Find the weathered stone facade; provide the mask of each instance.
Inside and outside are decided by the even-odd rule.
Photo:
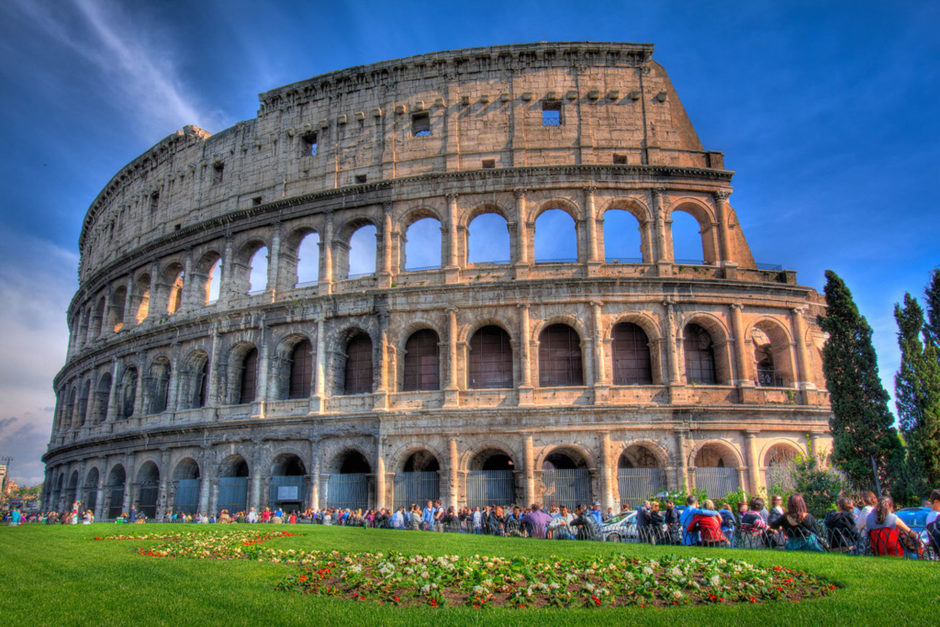
[[[121,170],[92,203],[81,234],[80,286],[67,313],[71,335],[67,363],[54,381],[58,400],[48,453],[43,506],[61,509],[77,497],[105,520],[135,504],[152,515],[169,508],[208,511],[226,507],[380,505],[436,495],[451,505],[510,499],[520,503],[598,499],[606,508],[648,489],[695,486],[763,488],[769,467],[816,442],[826,448],[829,408],[821,368],[820,297],[786,270],[758,268],[728,200],[732,173],[724,169],[721,153],[703,150],[672,86],[647,44],[562,43],[502,46],[431,54],[335,72],[263,93],[258,117],[213,135],[191,126],[165,139]],[[554,208],[570,215],[577,244],[576,260],[538,260],[533,240],[538,217]],[[472,261],[469,243],[474,220],[485,213],[503,217],[510,241],[504,260]],[[427,217],[440,224],[440,267],[408,270],[406,237],[412,224]],[[612,260],[605,253],[605,219],[611,210],[631,214],[641,237],[635,259]],[[703,257],[693,264],[673,259],[672,213],[691,213],[700,227]],[[350,239],[359,228],[376,229],[375,272],[350,277]],[[303,245],[318,242],[316,277],[302,276]],[[248,281],[263,255],[268,265],[264,289]]]

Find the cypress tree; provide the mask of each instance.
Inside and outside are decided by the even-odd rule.
[[[925,291],[926,304],[927,308],[927,320],[925,328],[925,338],[928,344],[932,344],[936,350],[940,351],[940,269],[934,269],[931,274],[931,278]]]
[[[831,271],[827,271],[825,291],[827,306],[826,316],[819,316],[820,327],[830,335],[823,350],[823,366],[833,414],[829,424],[833,439],[832,463],[842,470],[853,484],[859,487],[877,488],[888,483],[887,470],[903,459],[903,449],[897,432],[893,427],[894,418],[888,408],[889,395],[885,390],[878,375],[876,354],[871,341],[872,331],[864,317],[860,315],[849,290],[840,277]]]

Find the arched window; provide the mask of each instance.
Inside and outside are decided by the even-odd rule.
[[[305,235],[298,248],[297,255],[297,278],[295,283],[295,287],[302,287],[314,285],[318,283],[319,273],[319,251],[320,237],[315,231]]]
[[[687,382],[693,384],[715,385],[717,381],[715,363],[714,345],[710,334],[703,328],[695,324],[690,324],[685,327],[683,346],[685,355],[686,375]]]
[[[312,366],[312,346],[309,340],[304,339],[296,343],[291,352],[291,357],[288,393],[288,398],[293,399],[309,397],[311,392]]]
[[[240,378],[239,399],[240,404],[250,403],[254,401],[256,397],[258,357],[258,352],[255,347],[251,347],[242,358]]]
[[[577,232],[574,221],[568,213],[559,209],[549,209],[540,214],[535,222],[534,243],[534,262],[576,262],[578,257]]]
[[[579,336],[572,328],[564,324],[555,324],[549,326],[542,331],[539,337],[539,381],[541,387],[572,386],[578,386],[583,385],[582,361]]]
[[[115,333],[121,330],[124,326],[125,304],[127,293],[127,287],[121,286],[114,291],[111,302],[109,318],[107,324],[108,328]]]
[[[413,222],[407,229],[405,240],[405,255],[403,267],[406,271],[410,271],[439,268],[441,264],[441,224],[436,218],[426,217]]]
[[[374,274],[376,269],[377,235],[377,228],[371,224],[366,224],[355,231],[349,239],[348,275],[344,278],[354,278]]]
[[[673,256],[676,263],[681,264],[703,264],[705,257],[700,226],[698,221],[691,214],[678,210],[671,213],[672,224],[671,228],[673,247]]]
[[[613,209],[605,212],[603,228],[605,262],[610,263],[643,263],[642,244],[642,239],[637,218],[631,213],[625,210]]]
[[[652,385],[651,363],[648,337],[641,327],[631,323],[619,323],[613,327],[612,340],[613,379],[614,385]]]
[[[497,213],[490,212],[481,214],[472,220],[468,226],[467,247],[467,257],[468,263],[485,263],[506,264],[510,263],[511,251],[508,228],[505,218]]]
[[[112,383],[112,376],[108,373],[104,373],[100,378],[96,390],[94,406],[94,412],[92,420],[92,424],[99,424],[106,421]]]
[[[154,362],[150,369],[151,384],[150,389],[150,394],[149,413],[153,414],[162,412],[166,410],[168,405],[168,398],[170,371],[170,363],[164,358],[160,358]]]
[[[147,317],[149,313],[149,305],[151,290],[150,279],[149,275],[145,274],[139,277],[136,283],[135,290],[135,302],[136,304],[135,319],[138,324],[142,323]]]
[[[173,263],[164,272],[164,278],[168,287],[167,313],[172,314],[176,313],[182,305],[184,280],[184,272],[182,266],[177,263]]]
[[[215,260],[209,269],[206,281],[206,285],[205,304],[207,305],[217,301],[220,295],[221,277],[221,258]]]
[[[372,343],[370,337],[364,333],[359,333],[349,340],[346,349],[346,358],[344,384],[344,394],[350,395],[355,394],[371,393],[373,376],[372,369]]]
[[[78,426],[83,426],[85,425],[87,418],[89,404],[89,400],[91,393],[91,381],[87,380],[82,390],[82,392],[79,401]]]
[[[513,357],[511,344],[508,334],[500,327],[493,325],[481,327],[472,337],[469,346],[469,387],[474,389],[513,388]]]
[[[428,329],[423,329],[413,334],[408,338],[405,348],[403,382],[402,387],[403,391],[428,390],[436,390],[440,389],[439,376],[439,337],[435,331]]]
[[[262,246],[254,252],[249,263],[249,278],[248,293],[251,294],[262,292],[267,288],[268,264],[268,250],[266,246]]]
[[[138,374],[136,368],[132,366],[126,369],[122,378],[122,383],[120,401],[120,411],[119,418],[126,419],[133,416],[134,412],[137,387]]]

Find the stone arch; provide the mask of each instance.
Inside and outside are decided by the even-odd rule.
[[[204,407],[208,401],[209,371],[210,366],[207,352],[203,349],[198,348],[191,351],[185,358],[180,369],[179,388],[179,405],[181,409],[192,409]]]
[[[441,340],[437,331],[432,328],[426,327],[416,330],[408,336],[401,351],[401,387],[402,391],[437,390],[441,389],[441,359],[440,350]]]
[[[281,449],[272,458],[270,466],[269,505],[272,509],[281,508],[288,510],[297,510],[302,509],[306,499],[308,469],[301,456],[298,452],[288,449]]]
[[[686,382],[708,385],[730,385],[732,381],[732,371],[729,350],[729,333],[723,322],[713,315],[701,312],[688,315],[682,325],[683,366]],[[713,359],[713,380],[707,377],[705,355],[710,348]],[[710,341],[709,345],[700,331],[704,331]]]
[[[239,453],[232,453],[224,458],[218,465],[218,477],[246,477],[250,476],[250,467],[244,456]]]
[[[278,263],[277,289],[284,290],[312,286],[319,282],[321,246],[323,242],[322,228],[320,228],[320,220],[314,220],[307,218],[290,224],[288,233],[281,240]]]
[[[564,443],[545,447],[536,458],[535,466],[536,470],[546,470],[546,463],[558,469],[576,468],[587,469],[595,467],[594,455],[586,448],[579,444],[571,443]],[[569,461],[564,461],[565,457]]]
[[[506,469],[517,470],[522,468],[518,461],[518,457],[512,449],[501,442],[493,441],[485,441],[478,444],[474,449],[466,451],[461,457],[461,467],[469,471],[479,471],[486,470],[488,466],[499,466],[491,469]]]
[[[80,478],[79,471],[76,469],[70,473],[67,488],[68,501],[66,506],[70,506],[72,501],[80,500],[79,484]]]
[[[314,382],[314,360],[315,350],[313,342],[309,336],[302,332],[292,332],[279,340],[275,349],[275,361],[272,373],[274,380],[270,387],[276,395],[276,399],[293,399],[308,398],[311,394]]]
[[[496,264],[506,264],[517,258],[515,248],[516,244],[511,236],[509,213],[497,205],[493,204],[482,204],[473,208],[465,214],[465,218],[460,228],[462,235],[460,243],[462,250],[461,260],[465,264],[487,263]],[[502,225],[498,224],[496,219],[485,219],[477,223],[477,234],[487,236],[473,238],[474,229],[473,225],[477,219],[493,213],[503,219]],[[503,235],[501,226],[505,226],[505,241]],[[488,231],[484,235],[481,231]]]
[[[374,388],[376,353],[376,343],[370,333],[359,326],[350,326],[337,334],[337,339],[335,356],[336,366],[334,370],[336,377],[334,384],[335,395],[363,394],[373,393]]]
[[[259,358],[259,351],[254,343],[247,341],[239,341],[229,350],[227,371],[228,375],[226,398],[229,404],[243,404],[255,401],[257,394],[257,374]]]
[[[420,459],[412,460],[412,462],[420,462],[419,465],[425,465],[431,458],[437,463],[438,467],[436,470],[444,470],[446,466],[444,462],[446,458],[443,453],[434,446],[424,443],[414,444],[408,443],[400,446],[389,456],[389,463],[388,467],[396,472],[411,472],[404,469],[408,466],[410,459],[417,454],[421,455]]]
[[[260,234],[256,230],[240,237],[233,246],[233,253],[231,262],[232,268],[226,270],[226,286],[222,287],[231,294],[243,295],[269,288],[266,281],[262,286],[252,285],[251,278],[253,264],[258,265],[262,261],[256,258],[256,254],[263,250],[266,255],[270,255],[268,244],[270,237],[268,233]],[[270,261],[268,258],[265,262],[265,268]]]
[[[158,465],[153,460],[147,460],[139,466],[136,476],[136,503],[138,511],[151,520],[156,518],[157,504],[159,492],[160,472]]]
[[[106,325],[110,332],[117,333],[124,327],[125,310],[127,295],[127,289],[126,285],[120,285],[114,289],[112,294],[111,303],[107,317]]]
[[[669,454],[657,443],[652,440],[640,440],[632,441],[625,446],[618,457],[618,468],[664,468],[669,465]]]
[[[444,236],[443,223],[437,215],[428,211],[426,215],[412,219],[407,225],[403,225],[400,237],[400,258],[399,267],[404,271],[415,271],[439,268],[443,266]],[[409,215],[421,215],[421,210],[416,210]]]
[[[367,454],[357,447],[353,445],[344,448],[332,458],[328,466],[330,474],[369,474],[373,472],[372,465],[369,461]]]
[[[545,503],[573,508],[578,505],[591,503],[593,499],[592,480],[590,469],[594,467],[593,457],[589,451],[580,445],[566,443],[545,448],[538,457],[535,466],[536,472],[540,473],[543,488],[541,498]]]
[[[82,427],[86,424],[88,417],[91,398],[91,378],[87,376],[82,386],[78,401],[78,405],[76,418],[78,427]]]
[[[95,511],[97,507],[99,483],[100,483],[100,473],[98,467],[94,466],[87,471],[82,485],[82,489],[80,501],[82,502],[82,510],[88,510]]]
[[[121,384],[119,396],[118,419],[127,419],[134,415],[139,375],[136,366],[132,365],[127,365],[124,370],[121,379]]]
[[[123,512],[123,504],[126,488],[127,477],[125,467],[119,463],[110,468],[105,486],[106,494],[107,513],[106,517],[112,520],[120,517]]]
[[[194,514],[198,512],[201,481],[199,465],[192,457],[185,457],[177,462],[172,474],[172,510],[177,513]]]
[[[790,464],[795,458],[803,454],[802,448],[792,440],[776,439],[767,445],[761,455],[765,472],[765,486],[768,492],[775,491],[784,492],[795,489],[795,483]]]
[[[152,283],[150,275],[146,271],[137,276],[134,282],[134,292],[132,300],[133,312],[135,322],[139,325],[149,316],[150,303],[152,292]]]
[[[165,296],[165,310],[166,314],[171,315],[177,312],[183,305],[184,284],[186,280],[183,263],[174,260],[165,265],[160,275],[161,279],[160,289]]]
[[[96,339],[103,336],[107,325],[106,305],[107,301],[106,297],[102,294],[98,299],[95,306],[90,329],[93,337],[90,339]]]
[[[151,414],[155,414],[163,412],[168,409],[169,399],[169,384],[171,372],[170,360],[166,357],[161,355],[152,360],[149,370],[147,393],[148,408],[146,413]]]
[[[538,370],[540,387],[581,386],[585,385],[585,364],[582,335],[574,325],[566,322],[547,323],[543,322],[536,325],[538,329]]]
[[[761,387],[793,387],[796,380],[794,362],[793,344],[789,330],[776,320],[769,318],[762,318],[753,322],[745,333],[745,345],[753,357],[755,371],[754,378],[755,384]]]
[[[775,462],[788,462],[805,453],[805,449],[792,439],[776,438],[764,446],[760,456],[765,467],[769,466]]]
[[[614,385],[651,385],[655,382],[661,381],[658,365],[654,357],[654,349],[658,348],[658,344],[651,340],[643,327],[633,322],[621,321],[611,327],[610,340],[610,357],[612,373],[611,380]]]
[[[91,423],[95,425],[103,423],[107,420],[112,384],[112,374],[104,371],[98,379],[95,389],[95,396],[93,406],[94,407],[92,416]]]
[[[689,453],[689,464],[694,467],[711,468],[717,467],[741,469],[745,466],[743,458],[735,445],[727,440],[719,439],[712,439],[700,443]]]
[[[287,476],[304,476],[308,474],[309,470],[306,463],[303,460],[305,455],[295,447],[287,446],[285,447],[280,447],[274,451],[270,457],[269,470],[272,476],[278,475]]]
[[[717,223],[711,207],[695,198],[681,198],[675,200],[669,210],[668,222],[669,226],[668,230],[669,246],[673,252],[673,256],[675,260],[675,245],[672,228],[673,220],[672,213],[679,212],[689,214],[694,218],[699,227],[699,233],[703,260],[705,264],[712,265],[717,263]],[[687,261],[697,261],[695,258]]]
[[[583,212],[580,206],[569,198],[563,197],[553,197],[537,203],[532,203],[533,205],[525,217],[526,222],[531,223],[535,223],[541,215],[550,210],[560,210],[566,213],[576,225],[580,224],[583,218]]]
[[[176,464],[173,471],[172,477],[174,481],[182,480],[199,479],[201,475],[199,464],[191,457],[187,456],[179,460]]]
[[[466,387],[473,389],[506,389],[514,387],[515,351],[512,335],[501,322],[490,319],[483,319],[468,327],[467,339],[461,343],[465,348],[464,363],[467,363],[466,374],[467,378]]]
[[[532,224],[531,236],[532,240],[532,262],[539,263],[565,262],[570,263],[581,261],[583,257],[583,248],[581,244],[582,234],[581,222],[568,210],[562,206],[551,205],[540,211]]]
[[[370,217],[359,215],[348,220],[337,232],[337,236],[333,243],[335,253],[334,258],[334,269],[336,281],[373,274],[377,271],[377,265],[379,258],[379,239],[381,234],[378,222]],[[353,264],[353,257],[362,253],[362,259]],[[375,241],[367,240],[370,232],[374,232]],[[363,240],[354,247],[354,237]],[[359,234],[364,229],[368,230]]]
[[[193,266],[193,275],[192,280],[194,292],[195,304],[199,306],[207,306],[219,298],[221,288],[222,260],[221,254],[212,248],[201,255],[197,262]]]
[[[78,391],[77,386],[73,384],[68,393],[67,400],[65,404],[64,413],[62,424],[62,429],[74,428],[75,424],[75,412],[78,396]]]
[[[216,506],[216,510],[220,512],[224,510],[233,513],[244,511],[248,509],[248,479],[252,470],[243,456],[238,453],[232,453],[226,457],[219,463],[218,482],[218,494]]]

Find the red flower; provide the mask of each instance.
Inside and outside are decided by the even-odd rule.
[[[755,597],[751,596],[750,595],[749,600],[752,603],[756,603],[757,601],[757,599]]]
[[[600,606],[602,602],[601,601],[598,597],[592,595],[592,597],[591,597],[594,602],[596,606]]]
[[[299,578],[300,581],[305,581],[308,579],[307,575],[301,575]]]

